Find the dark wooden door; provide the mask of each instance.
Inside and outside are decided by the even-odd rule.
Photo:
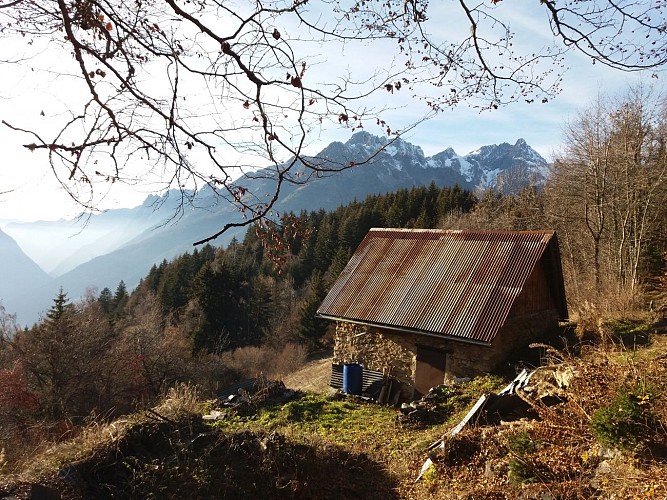
[[[444,382],[446,363],[446,352],[420,346],[418,346],[417,350],[415,380],[415,388],[420,395],[425,395],[433,387],[440,385]]]

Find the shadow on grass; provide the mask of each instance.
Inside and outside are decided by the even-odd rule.
[[[64,480],[59,482],[65,498],[184,498],[195,499],[276,498],[315,498],[319,499],[370,498],[396,499],[395,482],[382,467],[363,454],[353,454],[337,446],[292,441],[277,433],[259,433],[248,431],[227,434],[202,426],[199,422],[192,421],[177,425],[173,422],[152,422],[137,426],[112,448],[100,450],[91,458],[71,466],[68,471],[69,483]]]

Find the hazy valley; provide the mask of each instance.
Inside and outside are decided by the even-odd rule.
[[[183,200],[179,191],[169,192],[161,197],[151,196],[139,207],[111,210],[79,220],[48,222],[6,222],[0,229],[4,233],[0,248],[4,257],[0,262],[0,271],[5,278],[0,284],[0,299],[8,312],[16,312],[21,324],[32,325],[46,311],[61,287],[71,299],[77,300],[89,290],[98,292],[105,287],[115,289],[121,279],[131,291],[153,265],[193,250],[192,243],[207,236],[228,222],[241,220],[240,214],[207,188],[197,193],[192,201]],[[459,186],[465,189],[480,190],[494,187],[505,193],[512,193],[529,184],[538,185],[544,182],[548,171],[547,162],[524,141],[485,146],[462,157],[449,148],[431,157],[425,157],[420,147],[399,139],[393,142],[359,131],[345,143],[332,143],[314,157],[317,161],[339,165],[357,162],[359,166],[334,175],[311,179],[307,184],[285,184],[275,209],[277,213],[333,209],[372,194],[383,194],[403,188],[428,185],[432,182],[439,186]],[[271,192],[275,183],[267,172],[260,171],[242,184],[257,196]],[[233,238],[242,239],[246,229],[232,229],[211,243],[217,246],[226,246]]]

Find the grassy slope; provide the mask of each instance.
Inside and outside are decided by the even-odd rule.
[[[210,427],[199,419],[202,409],[190,389],[175,390],[155,412],[136,415],[113,424],[88,428],[77,440],[56,447],[29,462],[20,476],[6,476],[4,491],[26,496],[26,482],[37,481],[55,486],[68,498],[335,498],[540,498],[548,492],[552,498],[667,498],[667,481],[665,477],[667,402],[664,395],[667,388],[667,336],[653,332],[648,345],[632,350],[610,343],[608,338],[578,355],[564,355],[564,361],[574,367],[577,375],[563,404],[534,408],[541,418],[467,429],[448,442],[435,459],[436,464],[415,484],[429,444],[441,437],[462,415],[480,393],[494,388],[494,380],[481,379],[454,393],[431,424],[398,425],[394,409],[346,399],[337,399],[311,393],[287,402],[268,400],[241,414],[232,414]],[[614,407],[618,394],[629,392],[644,415],[628,440],[613,433],[595,435],[591,425],[600,407],[617,408],[610,422],[621,427],[624,407]],[[606,329],[630,333],[643,330],[631,324],[616,324]],[[611,435],[616,443],[600,442]],[[322,371],[317,362],[311,370]]]

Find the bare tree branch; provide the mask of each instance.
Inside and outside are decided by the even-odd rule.
[[[230,228],[269,218],[284,183],[299,183],[360,165],[309,157],[304,153],[313,131],[329,127],[356,128],[371,123],[382,128],[390,138],[401,134],[387,122],[383,111],[368,104],[380,92],[389,109],[397,92],[406,92],[426,104],[425,116],[464,102],[483,111],[519,101],[546,102],[559,93],[564,53],[572,48],[606,65],[627,71],[660,68],[667,60],[666,22],[661,5],[629,0],[545,1],[541,22],[551,27],[555,44],[522,52],[515,45],[510,23],[512,6],[459,0],[448,8],[471,28],[450,39],[438,34],[443,19],[428,14],[440,5],[426,0],[391,0],[376,2],[347,0],[240,2],[233,6],[217,0],[36,0],[29,2],[18,0],[0,4],[0,40],[43,40],[66,57],[51,64],[61,65],[81,98],[55,131],[12,116],[2,124],[35,140],[26,147],[38,153],[46,150],[52,171],[68,194],[88,211],[95,208],[95,189],[117,183],[137,183],[144,173],[158,172],[167,186],[181,190],[183,203],[192,201],[192,192],[205,186],[245,214],[245,221],[214,229],[198,243],[208,242]],[[349,73],[328,71],[327,51],[337,51],[350,47],[356,57],[365,58],[359,50],[375,46],[391,53],[386,64],[373,61]],[[249,192],[249,181],[259,178],[272,183],[268,193]]]

